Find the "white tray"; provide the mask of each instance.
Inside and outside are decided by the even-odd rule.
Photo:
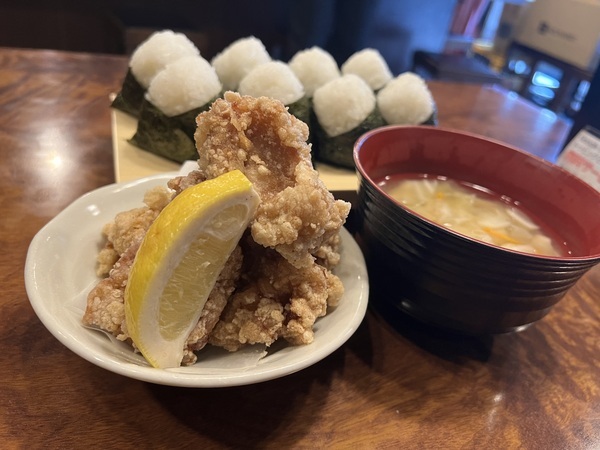
[[[123,182],[168,172],[178,171],[181,166],[177,163],[141,149],[131,144],[128,140],[134,135],[137,125],[137,119],[121,111],[111,108],[111,121],[113,141],[113,150],[115,177],[116,182]],[[354,171],[330,166],[319,162],[316,167],[322,180],[331,192],[356,192],[358,185],[357,177]]]

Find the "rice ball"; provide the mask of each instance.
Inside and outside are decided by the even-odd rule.
[[[431,93],[424,80],[417,75],[411,72],[406,72],[391,80],[377,95],[377,105],[382,116],[388,124],[395,124],[416,125],[421,124],[431,117],[434,111],[434,101]]]
[[[280,61],[271,61],[260,65],[251,70],[241,81],[239,87],[239,93],[243,95],[247,95],[255,97],[266,96],[281,101],[284,105],[288,105],[297,101],[304,96],[304,89],[300,81],[288,65]]]
[[[355,53],[342,65],[341,70],[343,74],[354,74],[359,76],[365,80],[373,90],[377,90],[381,88],[393,78],[392,74],[385,60],[379,52],[375,49],[368,48]]]
[[[300,51],[295,54],[289,62],[289,66],[293,71],[303,85],[307,97],[312,97],[316,89],[333,79],[340,77],[340,72],[337,63],[331,54],[318,47],[312,47],[312,48]]]
[[[154,77],[147,91],[146,98],[167,116],[175,116],[205,105],[220,94],[222,87],[215,71],[208,61],[199,56],[186,57],[169,64]]]
[[[261,64],[271,61],[271,58],[263,44],[260,40],[255,37],[251,36],[250,37],[239,39],[228,46],[221,52],[214,57],[211,62],[223,85],[224,89],[229,90],[236,90],[240,82],[252,69]]]
[[[313,107],[319,123],[329,137],[334,137],[347,132],[355,128],[363,122],[376,107],[376,98],[372,90],[366,82],[358,76],[353,74],[348,74],[330,81],[316,90],[313,97]]]
[[[193,42],[188,39],[183,33],[176,33],[170,30],[165,30],[154,33],[138,46],[132,54],[129,65],[132,72],[138,82],[146,89],[149,87],[151,81],[157,73],[163,69],[168,64],[184,57],[191,56],[199,56],[200,52]]]

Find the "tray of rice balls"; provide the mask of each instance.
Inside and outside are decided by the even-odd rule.
[[[253,35],[234,41],[209,61],[204,58],[195,44],[183,34],[169,30],[154,32],[133,51],[120,91],[113,96],[111,105],[115,177],[118,183],[161,173],[179,170],[186,162],[198,160],[194,137],[197,116],[228,90],[255,97],[266,96],[282,102],[291,114],[308,125],[307,141],[311,144],[313,161],[323,182],[332,191],[356,191],[358,184],[352,155],[354,143],[365,132],[386,125],[436,125],[436,105],[426,82],[416,74],[408,72],[393,76],[383,56],[375,49],[367,48],[356,52],[340,66],[328,52],[316,46],[297,52],[287,63],[272,58],[261,41]]]

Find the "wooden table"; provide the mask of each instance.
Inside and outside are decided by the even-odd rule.
[[[128,64],[124,58],[70,53],[0,49],[0,192],[1,218],[0,383],[0,448],[467,448],[586,449],[600,446],[600,267],[591,270],[546,318],[522,332],[482,339],[450,337],[401,317],[383,316],[371,307],[358,331],[344,346],[314,366],[281,379],[243,387],[212,389],[190,389],[153,385],[116,375],[85,361],[60,344],[44,327],[31,308],[24,287],[24,261],[30,240],[39,229],[79,195],[114,181],[108,94],[118,89]],[[440,124],[473,131],[503,140],[549,158],[556,156],[569,125],[499,88],[431,82],[431,88],[438,103]]]

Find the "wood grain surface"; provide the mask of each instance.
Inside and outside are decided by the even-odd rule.
[[[364,323],[344,346],[320,362],[296,374],[260,384],[232,388],[194,389],[160,386],[129,379],[97,367],[69,351],[45,329],[30,306],[24,286],[24,263],[28,245],[37,231],[73,200],[89,190],[114,182],[108,95],[119,89],[128,64],[125,58],[47,51],[0,49],[0,236],[2,247],[0,254],[0,448],[45,449],[98,448],[307,448],[361,448],[587,449],[600,447],[600,266],[590,270],[545,319],[519,333],[482,338],[456,337],[414,322],[381,306],[381,299],[373,298]],[[438,104],[440,125],[468,130],[503,140],[550,159],[557,154],[568,131],[568,124],[498,87],[431,82],[431,88]]]

